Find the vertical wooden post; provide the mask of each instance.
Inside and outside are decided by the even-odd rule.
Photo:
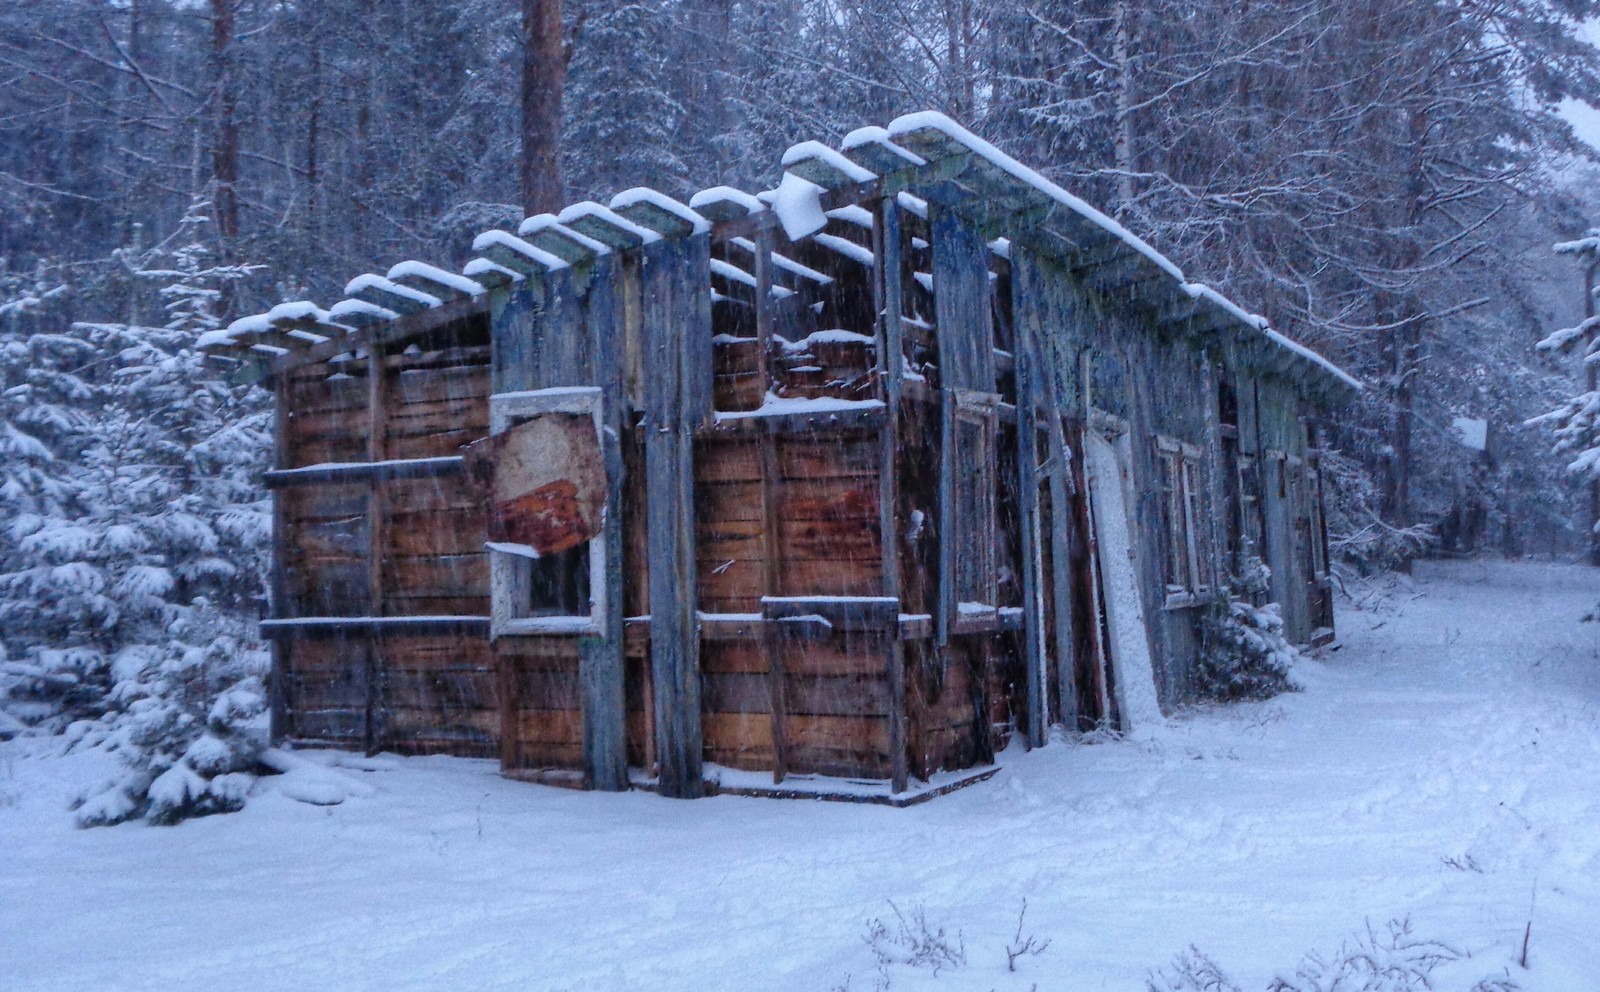
[[[956,463],[955,389],[992,393],[995,387],[994,344],[986,246],[971,224],[942,203],[931,202],[929,208],[940,383],[941,429],[939,615],[936,619],[937,645],[944,649],[956,621],[959,599],[956,530],[955,473],[963,468]],[[988,443],[988,457],[993,457],[993,437]]]
[[[782,483],[776,436],[764,431],[759,438],[761,470],[760,491],[762,518],[763,591],[767,595],[778,596],[783,594],[781,559],[780,506]],[[768,623],[761,626],[760,646],[767,673],[770,705],[774,784],[781,783],[788,774],[786,644],[777,632],[777,625]],[[771,226],[763,226],[756,236],[754,272],[756,281],[755,304],[760,371],[764,392],[773,389],[771,350],[773,329],[772,295],[772,256],[774,238]]]
[[[1045,617],[1041,562],[1042,557],[1039,494],[1040,480],[1036,425],[1044,415],[1054,414],[1042,388],[1044,378],[1040,373],[1034,322],[1028,319],[1013,322],[1016,330],[1015,373],[1017,396],[1017,454],[1022,563],[1024,655],[1026,696],[1028,715],[1027,740],[1031,748],[1045,745],[1047,721],[1046,692]]]
[[[272,492],[271,552],[268,615],[275,618],[290,617],[285,570],[285,544],[288,526],[285,490],[278,489]],[[288,683],[292,646],[280,638],[271,638],[270,645],[272,668],[269,683],[269,737],[274,744],[289,735]],[[289,373],[283,373],[274,380],[274,441],[272,467],[280,470],[288,468],[289,436]]]
[[[1056,645],[1058,694],[1060,701],[1060,721],[1070,729],[1076,729],[1081,708],[1077,695],[1075,674],[1078,661],[1074,636],[1072,581],[1071,499],[1076,490],[1073,480],[1072,450],[1066,442],[1062,420],[1063,411],[1057,403],[1052,405],[1046,425],[1050,459],[1055,469],[1048,476],[1051,498],[1051,517],[1049,522],[1052,566],[1051,587],[1055,620],[1053,634]]]
[[[606,791],[622,791],[628,788],[624,685],[623,578],[623,543],[622,506],[625,469],[621,441],[624,422],[623,369],[619,301],[615,292],[613,261],[599,260],[587,297],[590,365],[587,377],[602,387],[601,446],[607,472],[607,509],[600,535],[604,557],[600,596],[604,605],[598,636],[580,638],[579,657],[585,775],[591,788]],[[583,328],[569,325],[565,332],[577,336]]]
[[[387,549],[387,501],[386,484],[375,475],[369,492],[367,511],[368,521],[368,580],[369,616],[383,616],[384,582],[384,560]],[[387,390],[382,347],[374,343],[368,346],[368,403],[369,425],[367,444],[368,461],[381,463],[387,456]],[[383,725],[380,644],[375,625],[367,639],[366,672],[367,679],[365,743],[368,753],[377,753],[384,735]]]
[[[899,418],[903,386],[904,362],[903,357],[901,231],[897,200],[894,196],[880,199],[873,226],[873,249],[877,262],[874,286],[878,326],[876,352],[886,416],[880,433],[879,476],[879,520],[884,596],[902,598],[898,516],[898,463],[900,440]],[[899,794],[907,789],[909,776],[906,707],[905,647],[897,621],[888,631],[884,660],[890,700],[889,738],[892,791]]]
[[[648,545],[651,617],[651,661],[653,678],[660,794],[681,799],[703,795],[698,623],[696,618],[697,580],[694,539],[693,433],[710,414],[710,361],[709,234],[645,247],[643,262],[643,327],[650,368],[656,370],[646,383],[646,450]]]
[[[1045,433],[1045,461],[1051,468],[1042,481],[1049,487],[1051,510],[1048,521],[1042,520],[1027,532],[1040,536],[1036,554],[1048,539],[1052,565],[1049,585],[1055,620],[1054,630],[1038,634],[1054,638],[1057,688],[1060,701],[1059,719],[1071,728],[1076,725],[1080,707],[1076,689],[1076,657],[1074,633],[1073,518],[1072,496],[1075,492],[1073,456],[1062,421],[1072,404],[1081,407],[1082,398],[1066,384],[1072,380],[1069,367],[1081,329],[1078,313],[1069,303],[1071,288],[1060,270],[1044,266],[1039,256],[1023,244],[1012,245],[1014,320],[1018,342],[1019,432],[1023,422],[1030,422]],[[1034,573],[1042,588],[1043,570]],[[1034,456],[1040,455],[1035,434]]]

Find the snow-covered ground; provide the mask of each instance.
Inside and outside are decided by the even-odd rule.
[[[398,758],[356,775],[373,793],[327,808],[292,801],[264,780],[245,812],[166,827],[73,828],[66,799],[99,769],[95,755],[42,756],[37,741],[0,745],[0,989],[32,989],[733,990],[940,989],[1136,990],[1193,943],[1247,990],[1260,990],[1314,949],[1330,954],[1356,933],[1407,917],[1415,934],[1472,955],[1435,972],[1435,988],[1467,990],[1484,977],[1543,992],[1600,990],[1600,626],[1575,619],[1600,596],[1600,577],[1576,566],[1470,564],[1421,566],[1415,582],[1341,601],[1342,648],[1303,668],[1306,691],[1261,704],[1188,713],[1146,739],[1008,753],[994,780],[912,809],[725,797],[696,802],[580,793],[503,781],[490,761]],[[865,936],[871,919],[899,928],[893,907],[962,942],[967,962],[940,970],[895,963],[881,970]],[[1006,970],[1023,898],[1026,934],[1051,943]],[[1528,969],[1517,964],[1528,933]]]

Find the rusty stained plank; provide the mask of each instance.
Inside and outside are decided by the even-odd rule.
[[[539,556],[568,552],[596,535],[603,521],[608,492],[608,476],[592,417],[586,414],[549,413],[538,415],[502,433],[473,444],[465,457],[467,476],[490,496],[487,529],[489,541],[523,545]]]

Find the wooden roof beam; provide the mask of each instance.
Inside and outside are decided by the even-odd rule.
[[[386,276],[392,282],[444,302],[475,296],[483,292],[483,288],[469,278],[417,261],[405,261],[393,266]]]
[[[771,213],[767,205],[754,195],[728,186],[716,186],[697,192],[690,200],[690,207],[713,224],[713,236],[717,235],[716,225],[731,221],[747,219],[752,216]]]
[[[660,240],[660,234],[625,217],[608,207],[593,201],[583,201],[564,208],[557,216],[558,221],[571,229],[604,244],[614,250],[630,249]]]
[[[369,273],[358,276],[349,282],[345,288],[346,295],[403,315],[421,312],[441,305],[444,301],[434,296],[394,282],[386,277]]]
[[[809,181],[826,190],[837,190],[853,185],[870,183],[878,179],[878,172],[853,161],[845,155],[819,142],[807,141],[793,146],[786,151],[780,163],[787,172]]]
[[[841,152],[855,164],[880,176],[893,174],[911,168],[917,168],[927,165],[927,160],[893,142],[886,129],[875,125],[858,129],[847,135],[841,143]]]
[[[560,258],[571,265],[585,264],[599,257],[611,254],[613,250],[610,245],[561,223],[552,215],[547,213],[526,218],[520,223],[518,231],[519,235],[531,244]]]
[[[553,269],[568,267],[568,263],[559,256],[533,245],[519,237],[501,230],[490,230],[479,234],[473,243],[473,250],[495,265],[517,273],[526,278],[537,276],[542,277],[544,273]]]
[[[675,238],[710,232],[710,221],[687,205],[648,187],[637,187],[618,194],[611,199],[610,207],[620,215],[639,225],[656,231],[666,238]]]
[[[281,375],[304,365],[331,359],[341,354],[364,348],[370,349],[395,344],[432,332],[456,322],[473,319],[489,313],[489,293],[480,296],[459,300],[430,309],[402,315],[394,320],[362,327],[342,337],[311,345],[299,351],[275,357],[268,363],[266,371],[271,376]]]

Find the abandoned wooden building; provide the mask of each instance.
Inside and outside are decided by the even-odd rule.
[[[676,797],[761,781],[776,792],[819,780],[898,802],[981,773],[1014,735],[1037,747],[1057,723],[1070,732],[1129,726],[1193,697],[1198,614],[1245,555],[1264,558],[1293,641],[1328,639],[1333,624],[1316,454],[1318,417],[1355,395],[1357,382],[1182,272],[1119,225],[936,113],[853,132],[838,150],[810,141],[784,155],[782,184],[758,196],[719,186],[682,203],[643,188],[480,235],[461,275],[415,261],[353,280],[335,307],[292,302],[209,335],[203,346],[271,384],[277,399],[271,618],[274,734],[300,744],[498,757],[507,776],[614,790],[644,784]]]

